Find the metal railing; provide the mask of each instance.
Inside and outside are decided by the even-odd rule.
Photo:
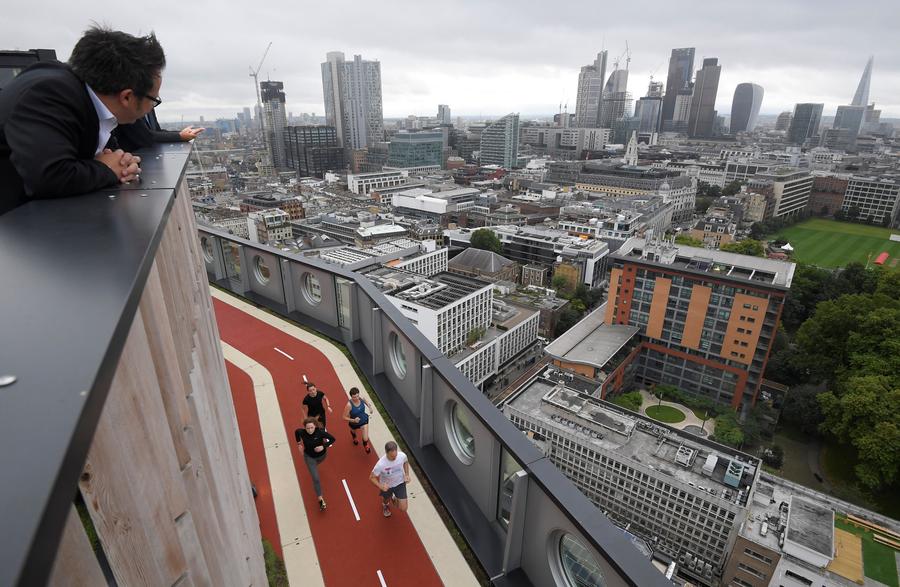
[[[628,540],[457,368],[364,276],[321,260],[287,253],[206,226],[198,230],[210,282],[345,344],[379,397],[435,491],[493,582],[498,585],[571,585],[565,562],[578,566],[559,552],[566,536],[580,542],[594,562],[584,561],[583,566],[601,572],[604,585],[671,585]],[[460,421],[467,430],[460,434]]]

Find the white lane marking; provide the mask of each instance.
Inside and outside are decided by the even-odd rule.
[[[273,347],[274,349],[275,350],[289,359],[293,361],[295,359],[280,349],[276,347]]]
[[[384,578],[381,570],[377,570],[377,575],[379,579],[381,586],[382,587],[387,587],[387,585]]]
[[[305,384],[306,383],[308,382],[307,376],[304,373],[302,377]]]
[[[347,483],[345,479],[341,479],[347,496],[353,511],[356,521],[359,522],[360,518],[357,508],[351,494]]]

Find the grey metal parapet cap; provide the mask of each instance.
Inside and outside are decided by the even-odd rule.
[[[0,389],[0,468],[11,476],[0,488],[0,501],[4,508],[4,530],[0,546],[0,585],[46,584],[100,414],[136,311],[190,153],[190,145],[166,145],[140,153],[146,163],[141,183],[75,197],[34,201],[0,216],[0,271],[9,286],[0,288],[0,372],[18,377],[16,383]]]

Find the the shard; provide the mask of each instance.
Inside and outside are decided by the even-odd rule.
[[[873,61],[874,58],[870,56],[865,68],[854,96],[851,105],[858,106],[864,106],[868,105]]]

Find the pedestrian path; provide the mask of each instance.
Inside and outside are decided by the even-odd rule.
[[[380,499],[368,476],[387,440],[391,438],[378,412],[370,420],[373,451],[370,455],[352,443],[348,428],[341,417],[350,386],[364,389],[348,358],[331,343],[220,291],[212,290],[216,316],[232,383],[238,422],[252,479],[258,490],[257,506],[264,537],[280,546],[292,585],[478,585],[472,573],[414,474],[409,486],[410,504],[408,515],[397,512],[388,520],[382,516]],[[294,430],[301,424],[304,375],[326,393],[335,411],[328,414],[328,429],[338,440],[319,469],[328,510],[320,512],[301,453],[293,439]],[[249,395],[255,396],[256,416]],[[252,426],[253,417],[258,417],[258,426]]]
[[[701,419],[697,417],[691,409],[681,404],[663,400],[660,405],[671,407],[677,409],[685,415],[685,419],[677,423],[667,423],[665,424],[677,429],[684,429],[690,426],[702,427],[704,423]],[[646,390],[642,389],[640,391],[643,402],[641,408],[641,414],[646,415],[646,409],[661,403],[659,399]]]

